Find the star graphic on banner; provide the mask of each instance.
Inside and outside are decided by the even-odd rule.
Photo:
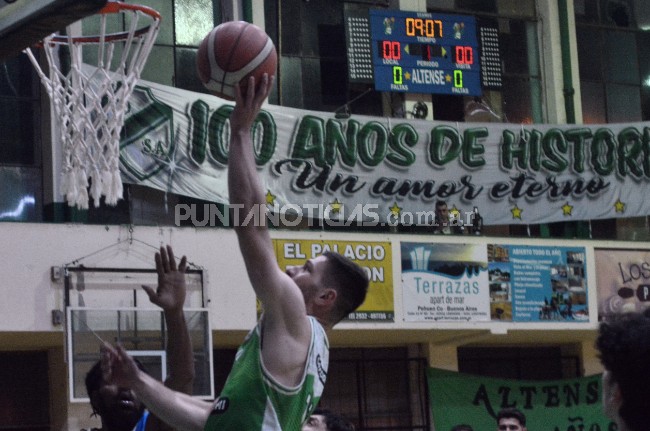
[[[160,155],[156,154],[150,154],[151,158],[155,160],[165,168],[162,168],[168,172],[167,183],[167,192],[173,192],[174,179],[174,175],[182,172],[189,175],[195,174],[195,170],[189,169],[184,166],[189,159],[186,155],[179,156],[178,149],[180,145],[178,142],[173,147],[171,153],[164,154]]]
[[[329,204],[331,209],[332,213],[339,213],[343,207],[343,204],[337,199],[339,198],[335,198],[335,200]]]
[[[399,217],[400,214],[402,210],[402,208],[398,206],[396,202],[389,208],[391,213],[391,214],[395,216],[396,218]]]
[[[266,204],[272,206],[276,203],[275,202],[276,196],[272,194],[270,190],[267,190],[266,197]]]
[[[618,199],[614,205],[616,213],[624,213],[625,211],[626,204],[621,201]]]
[[[513,219],[522,219],[521,216],[523,209],[518,208],[517,204],[516,206],[511,209],[511,211]]]
[[[452,78],[450,74],[446,74],[448,75],[445,75],[445,78],[446,82],[452,82]]]
[[[409,72],[404,72],[404,77],[407,81],[411,80],[411,73]]]
[[[454,205],[449,211],[450,218],[454,220],[459,220],[460,218],[460,210]]]
[[[571,216],[572,214],[572,212],[573,206],[566,202],[562,207],[563,215],[566,216]]]

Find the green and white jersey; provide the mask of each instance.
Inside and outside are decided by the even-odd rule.
[[[213,405],[213,409],[205,425],[205,431],[299,431],[303,423],[316,407],[324,389],[329,361],[329,345],[325,330],[315,318],[309,316],[311,327],[311,342],[304,374],[300,383],[295,387],[287,387],[280,384],[266,371],[262,362],[261,347],[262,319],[253,330],[249,333],[237,352],[234,364],[222,392]]]

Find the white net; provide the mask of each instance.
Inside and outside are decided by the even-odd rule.
[[[61,193],[70,205],[83,209],[88,209],[89,196],[93,199],[95,207],[99,206],[101,197],[105,197],[105,204],[115,205],[122,196],[122,184],[119,166],[119,153],[120,135],[129,98],[138,80],[159,31],[160,17],[157,12],[145,7],[115,2],[110,2],[99,15],[98,34],[93,36],[74,35],[76,29],[69,26],[65,36],[53,34],[43,39],[43,48],[49,68],[49,76],[44,73],[29,47],[25,50],[41,79],[51,100],[54,117],[57,121],[63,146]],[[107,33],[108,22],[116,19],[126,23],[126,29],[118,33]],[[67,62],[69,70],[63,70]],[[140,25],[145,20],[146,28]],[[93,64],[88,63],[89,58],[93,60]]]

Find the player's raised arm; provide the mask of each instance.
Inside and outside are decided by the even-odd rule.
[[[230,118],[231,136],[228,169],[228,184],[230,204],[234,209],[234,221],[240,247],[250,280],[257,295],[267,311],[276,307],[296,315],[290,318],[304,318],[305,314],[304,302],[295,284],[279,267],[276,260],[266,221],[250,215],[257,214],[265,218],[266,210],[265,192],[258,175],[253,147],[251,127],[271,89],[273,78],[265,74],[261,82],[256,83],[254,78],[250,78],[245,92],[237,85],[235,91],[236,104]]]
[[[134,390],[140,400],[145,403],[153,414],[175,429],[190,431],[202,431],[206,421],[212,409],[211,404],[183,393],[174,391],[138,368],[134,361],[121,346],[112,346],[106,343],[102,347],[101,364],[103,379],[120,387],[130,388]]]
[[[187,269],[187,259],[184,255],[177,266],[172,247],[161,247],[159,252],[155,256],[155,264],[158,277],[158,283],[157,288],[143,286],[151,302],[162,307],[168,332],[166,349],[169,363],[167,379],[165,381],[165,387],[191,395],[195,374],[192,347],[183,309],[186,296],[186,290],[185,273]],[[146,431],[169,431],[173,429],[159,419],[157,415],[152,415],[146,422]]]

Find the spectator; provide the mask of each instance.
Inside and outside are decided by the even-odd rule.
[[[617,315],[609,321],[601,323],[596,344],[604,371],[602,378],[602,394],[603,410],[608,417],[618,424],[618,431],[638,431],[647,430],[650,423],[650,375],[647,368],[650,361],[650,309],[646,309],[644,313],[634,312]]]
[[[433,228],[433,234],[464,234],[464,228],[460,217],[451,217],[446,202],[442,200],[438,200],[435,205],[435,212]]]
[[[524,414],[519,410],[512,408],[507,408],[499,411],[496,418],[497,426],[497,431],[527,431],[526,424],[526,418]]]
[[[331,410],[317,408],[307,420],[303,426],[301,431],[354,431],[355,429],[353,424],[342,417],[330,411]]]

